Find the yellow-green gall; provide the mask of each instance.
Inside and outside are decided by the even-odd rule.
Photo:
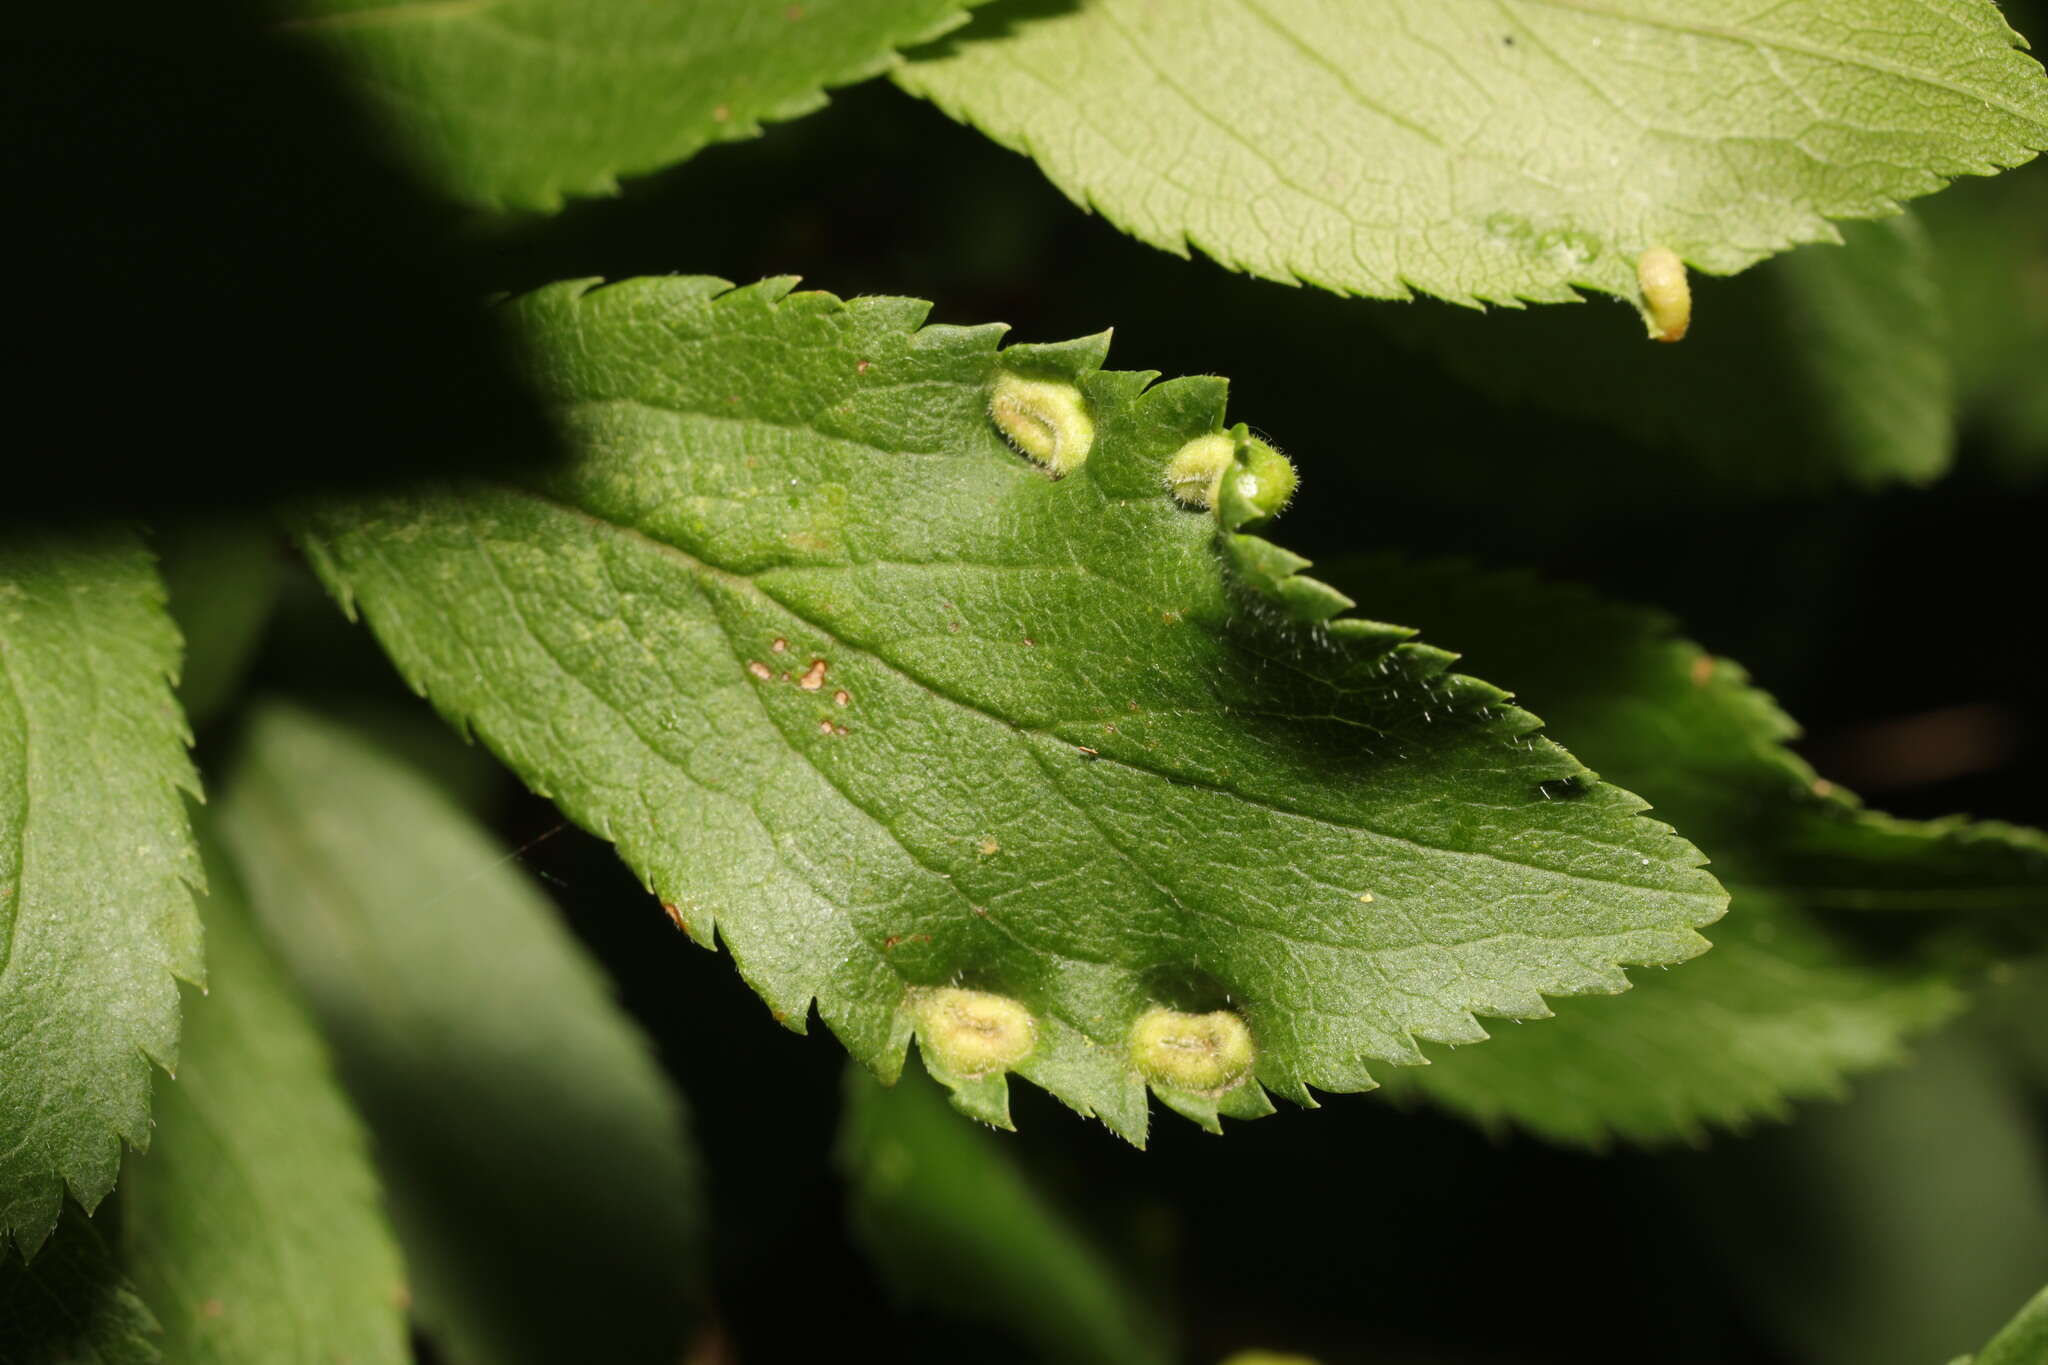
[[[1236,1087],[1250,1073],[1256,1052],[1249,1028],[1240,1015],[1226,1009],[1198,1015],[1156,1006],[1145,1011],[1134,1024],[1130,1039],[1131,1055],[1141,1073],[1155,1083],[1198,1094],[1217,1095]]]
[[[1013,999],[993,993],[947,986],[918,992],[914,1008],[921,1044],[935,1069],[971,1079],[1009,1070],[1030,1056],[1037,1040],[1037,1021],[1025,1006]]]
[[[996,380],[989,395],[990,420],[1014,448],[1058,478],[1080,466],[1092,449],[1096,432],[1080,389],[1068,382],[1030,379],[1006,373]]]
[[[1228,433],[1218,432],[1196,438],[1184,444],[1168,463],[1164,476],[1167,489],[1179,501],[1187,506],[1206,509],[1213,506],[1222,477],[1233,461],[1235,441]]]
[[[1299,478],[1290,460],[1267,442],[1252,437],[1246,441],[1246,460],[1242,467],[1233,466],[1237,442],[1231,433],[1217,432],[1190,440],[1168,462],[1164,476],[1167,489],[1184,505],[1204,509],[1216,506],[1226,476],[1237,480],[1236,490],[1254,510],[1258,519],[1275,515],[1288,503],[1296,488]]]
[[[1657,247],[1644,252],[1637,260],[1637,272],[1647,324],[1653,339],[1664,342],[1675,342],[1683,339],[1689,327],[1691,312],[1691,299],[1687,269],[1680,257],[1669,248]]]

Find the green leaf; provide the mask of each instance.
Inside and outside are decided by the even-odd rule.
[[[169,1069],[176,1061],[179,1007],[175,978],[200,980],[200,931],[191,896],[202,876],[182,797],[199,789],[186,753],[187,731],[171,691],[180,645],[148,554],[129,536],[94,541],[14,539],[0,549],[0,1246],[11,1236],[28,1253],[55,1227],[65,1189],[90,1210],[115,1183],[122,1139],[139,1149],[147,1146],[151,1060]]]
[[[1703,1154],[1686,1154],[1659,1167],[1673,1187],[1645,1192],[1659,1210],[1700,1225],[1692,1241],[1716,1252],[1732,1296],[1781,1339],[1783,1358],[1815,1365],[1926,1365],[1949,1360],[1994,1333],[2020,1300],[2035,1290],[2048,1259],[2048,1167],[2031,1098],[1963,1026],[1930,1040],[1912,1067],[1868,1078],[1846,1104],[1817,1106],[1797,1123]]]
[[[1456,378],[1515,404],[1618,429],[1635,444],[1614,456],[1630,486],[1674,463],[1696,484],[1742,490],[1805,492],[1845,484],[1926,483],[1947,470],[1953,452],[1956,402],[1949,364],[1947,319],[1926,235],[1912,215],[1843,226],[1844,248],[1815,245],[1799,249],[1737,279],[1696,289],[1696,325],[1683,346],[1650,347],[1599,309],[1539,309],[1481,315],[1454,309],[1377,310],[1373,319],[1404,343],[1435,355]],[[2004,179],[1965,187],[1997,188]]]
[[[1339,577],[1369,609],[1427,619],[1492,675],[1514,683],[1555,734],[1607,777],[1641,793],[1704,848],[1734,900],[1714,932],[1715,951],[1680,972],[1643,975],[1626,1001],[1566,1001],[1549,1025],[1504,1031],[1486,1047],[1437,1056],[1435,1065],[1400,1077],[1410,1088],[1490,1125],[1511,1121],[1558,1141],[1697,1139],[1706,1124],[1741,1125],[1760,1116],[1784,1117],[1790,1099],[1841,1094],[1845,1074],[1902,1060],[1904,1039],[1951,1016],[1961,1006],[1960,968],[1950,953],[1873,946],[1835,911],[1949,912],[1960,922],[2009,917],[2048,924],[2048,840],[2035,832],[1971,821],[1905,822],[1865,810],[1785,748],[1797,729],[1734,663],[1708,656],[1660,615],[1511,575],[1376,556],[1345,563]]]
[[[963,1124],[949,1112],[938,1089],[913,1070],[887,1089],[857,1069],[849,1069],[839,1159],[849,1183],[849,1215],[855,1234],[879,1272],[901,1298],[981,1321],[1031,1346],[1035,1359],[1132,1365],[1176,1359],[1165,1331],[1091,1240],[1042,1194],[992,1133]]]
[[[2012,1320],[1974,1357],[1967,1358],[1970,1365],[2037,1365],[2048,1357],[2048,1289],[2044,1289],[2028,1302]]]
[[[297,978],[334,1050],[343,1081],[369,1124],[424,1325],[453,1360],[466,1362],[675,1361],[695,1319],[702,1198],[679,1104],[642,1037],[616,1009],[606,983],[507,854],[425,777],[339,726],[296,708],[271,703],[256,710],[220,803],[222,829],[244,872],[261,927]]]
[[[361,83],[411,154],[444,190],[465,201],[493,208],[555,209],[567,197],[614,194],[618,177],[642,174],[682,161],[709,144],[758,135],[763,123],[796,118],[823,106],[826,90],[889,70],[899,48],[938,37],[962,22],[973,0],[807,0],[802,5],[749,0],[395,0],[289,0],[290,30],[331,50]]]
[[[2048,369],[2048,231],[2048,164],[2037,163],[1998,180],[1965,184],[1927,203],[1923,214],[1932,239],[1950,325],[1949,346],[1965,417],[1983,442],[1988,459],[2009,477],[2048,477],[2048,387],[2040,378]]]
[[[741,972],[785,1023],[803,1028],[811,1003],[857,1057],[890,1078],[913,1032],[966,1111],[1007,1124],[1006,1065],[1137,1142],[1145,1134],[1147,1089],[1201,1124],[1271,1111],[1262,1086],[1293,1099],[1371,1085],[1364,1059],[1419,1062],[1415,1039],[1478,1040],[1474,1013],[1539,1018],[1544,995],[1619,990],[1619,964],[1684,960],[1723,903],[1693,850],[1532,730],[1535,723],[1400,628],[1333,616],[1345,599],[1297,572],[1306,561],[1236,528],[1268,508],[1254,441],[1224,435],[1224,381],[1099,371],[1106,338],[997,350],[1001,328],[919,327],[926,304],[678,278],[547,288],[517,303],[539,376],[581,452],[555,479],[327,505],[309,518],[308,547],[335,592],[365,617],[410,681],[581,825],[608,839],[699,943],[722,935]],[[1235,442],[1215,515],[1169,496],[1164,471],[1190,440]],[[1004,445],[997,419],[1044,460],[1072,468],[1062,479]],[[1546,800],[1545,785],[1586,780],[1583,800]]]
[[[33,1262],[23,1262],[10,1247],[0,1243],[0,1365],[158,1365],[162,1358],[153,1339],[160,1329],[148,1308],[121,1275],[112,1255],[92,1225],[75,1210],[67,1210],[61,1226]]]
[[[364,1133],[335,1080],[326,1050],[275,961],[256,938],[238,880],[217,855],[207,857],[209,992],[189,1003],[179,1074],[158,1093],[154,1142],[147,1155],[129,1160],[120,1196],[123,1263],[163,1320],[167,1353],[181,1365],[380,1365],[409,1361],[404,1273],[366,1151]]]
[[[281,588],[279,540],[269,520],[208,519],[177,523],[159,532],[155,542],[172,612],[185,641],[185,658],[178,688],[180,701],[194,726],[203,729],[235,696],[251,665]]]
[[[1035,160],[1067,195],[1148,243],[1184,255],[1192,245],[1234,270],[1376,297],[1405,298],[1414,290],[1461,302],[1573,299],[1575,285],[1636,300],[1638,256],[1662,246],[1709,273],[1731,273],[1798,242],[1833,240],[1828,218],[1876,216],[1955,177],[2017,164],[2048,143],[2048,83],[1989,0],[1797,0],[1765,6],[1677,0],[1353,0],[1188,0],[1168,7],[1142,0],[1031,1],[1001,6],[896,73],[899,84]]]

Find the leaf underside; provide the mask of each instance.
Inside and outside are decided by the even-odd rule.
[[[209,847],[206,916],[210,985],[205,997],[189,996],[179,1074],[158,1091],[152,1149],[128,1161],[119,1196],[124,1265],[163,1321],[166,1353],[180,1365],[399,1365],[408,1361],[405,1276],[358,1119],[342,1094],[323,1044],[275,960],[257,940],[239,882]]]
[[[464,201],[491,208],[552,210],[567,198],[616,193],[619,177],[643,174],[682,161],[709,144],[756,136],[764,123],[793,119],[823,106],[826,89],[878,75],[896,61],[897,49],[935,38],[961,23],[974,0],[808,0],[801,4],[708,0],[661,4],[622,0],[289,0],[287,30],[332,52],[366,90],[404,146],[441,189]]]
[[[1828,218],[1881,216],[1952,178],[2018,164],[2048,143],[2048,83],[1989,0],[1798,0],[1761,6],[1726,0],[1200,0],[1164,6],[1144,0],[1029,1],[1000,6],[895,72],[899,84],[1037,161],[1064,193],[1143,241],[1180,254],[1196,248],[1233,270],[1387,299],[1421,292],[1464,303],[1571,300],[1579,287],[1636,299],[1638,255],[1660,245],[1710,273],[1731,273],[1798,242],[1834,240]]]
[[[191,893],[203,880],[182,800],[199,789],[185,749],[188,737],[171,688],[180,645],[148,553],[130,537],[87,542],[17,540],[0,551],[0,1245],[10,1237],[31,1252],[56,1225],[65,1189],[89,1210],[114,1185],[122,1143],[147,1146],[151,1062],[170,1068],[176,1061],[179,1009],[176,978],[199,981],[201,935]]]
[[[1906,1040],[1953,1015],[1964,1003],[1962,964],[1950,952],[1881,946],[1860,930],[1898,927],[1898,917],[1930,913],[1966,924],[2048,926],[2048,837],[1992,822],[1898,820],[1863,808],[1785,748],[1798,730],[1734,663],[1709,656],[1658,614],[1515,575],[1373,555],[1341,564],[1337,579],[1369,608],[1426,618],[1490,673],[1513,681],[1556,736],[1610,779],[1640,793],[1703,848],[1733,898],[1709,956],[1677,973],[1640,973],[1627,1001],[1567,1001],[1544,1027],[1503,1031],[1488,1047],[1436,1053],[1433,1066],[1400,1073],[1395,1091],[1416,1091],[1491,1126],[1512,1122],[1554,1140],[1577,1142],[1698,1140],[1708,1128],[1788,1116],[1790,1100],[1842,1094],[1848,1074],[1904,1060]]]
[[[852,1052],[887,1079],[900,1067],[919,989],[956,984],[1017,999],[1036,1017],[1035,1048],[1016,1070],[1134,1141],[1144,1136],[1146,1089],[1127,1040],[1145,1009],[1238,1010],[1256,1040],[1256,1080],[1217,1095],[1155,1085],[1161,1100],[1202,1123],[1271,1111],[1262,1087],[1294,1099],[1372,1085],[1364,1060],[1421,1061],[1415,1040],[1478,1041],[1476,1015],[1543,1017],[1543,995],[1623,990],[1622,965],[1690,958],[1724,900],[1695,851],[1533,731],[1537,723],[1399,628],[1332,616],[1346,599],[1295,572],[1306,562],[1235,527],[1249,515],[1227,483],[1219,514],[1186,509],[1166,494],[1162,471],[1185,442],[1222,430],[1224,381],[1100,371],[1106,340],[996,349],[1001,327],[921,327],[925,304],[665,279],[549,287],[513,305],[578,458],[555,478],[320,506],[306,517],[308,550],[333,591],[368,622],[408,679],[579,823],[611,841],[693,938],[720,936],[780,1020],[802,1028],[811,1003]],[[988,418],[989,389],[1001,371],[1074,385],[1096,435],[1085,465],[1057,481],[1007,447]],[[1007,1123],[1003,1076],[945,1076],[968,1112]]]

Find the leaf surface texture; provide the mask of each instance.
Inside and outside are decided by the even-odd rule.
[[[1833,239],[1829,218],[1878,216],[1958,175],[1992,173],[2048,145],[2048,82],[1989,0],[1795,0],[1762,6],[1723,0],[1122,0],[1032,1],[993,7],[956,38],[924,51],[895,77],[906,88],[1036,160],[1065,193],[1144,241],[1184,255],[1191,247],[1252,275],[1389,299],[1420,292],[1462,302],[1571,299],[1579,287],[1637,298],[1636,259],[1659,246],[1712,273],[1731,273],[1798,242]]]
[[[141,544],[123,535],[90,542],[15,537],[0,553],[0,1234],[31,1250],[55,1227],[66,1189],[89,1210],[115,1183],[122,1141],[147,1146],[151,1064],[175,1065],[180,1002],[174,977],[197,982],[201,973],[201,934],[191,892],[202,876],[183,802],[198,786],[186,752],[187,732],[171,690],[180,646],[153,564]]]

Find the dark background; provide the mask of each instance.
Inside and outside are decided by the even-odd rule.
[[[1015,339],[1045,342],[1114,326],[1116,367],[1230,376],[1233,415],[1272,435],[1298,462],[1305,491],[1275,536],[1316,559],[1385,546],[1531,569],[1673,611],[1710,650],[1742,661],[1807,727],[1821,769],[1901,815],[1970,813],[2048,825],[2037,642],[2046,487],[1995,476],[1966,431],[1958,470],[1931,489],[1748,500],[1599,428],[1491,401],[1400,344],[1381,322],[1400,308],[1247,279],[1134,244],[1064,200],[1030,164],[879,82],[839,94],[824,112],[544,220],[478,222],[433,203],[386,160],[358,152],[354,117],[317,71],[255,77],[200,32],[55,66],[20,54],[10,183],[44,186],[41,247],[23,281],[29,355],[13,371],[18,422],[0,519],[128,512],[172,526],[196,508],[468,462],[548,458],[467,299],[575,276],[803,274],[812,288],[935,298],[934,321],[1013,323]],[[1846,1240],[1950,1236],[1956,1257],[1999,1257],[1993,1191],[1923,1228],[1835,1204],[1813,1175],[1841,1165],[1845,1134],[1874,1143],[1887,1180],[1969,1179],[1970,1141],[1914,1128],[1915,1114],[1971,1103],[1941,1085],[2001,1054],[1982,1026],[1926,1068],[1877,1083],[1878,1100],[1806,1107],[1809,1124],[1671,1153],[1578,1154],[1355,1095],[1209,1137],[1166,1117],[1142,1156],[1023,1085],[1013,1090],[1022,1136],[1008,1143],[1160,1299],[1197,1361],[1255,1344],[1308,1351],[1339,1362],[1792,1361],[1832,1317],[1942,1310],[1832,1292],[1801,1238],[1820,1229]],[[501,780],[482,803],[611,971],[692,1103],[712,1182],[716,1297],[726,1337],[741,1359],[770,1362],[882,1350],[897,1361],[1010,1358],[1000,1335],[894,1302],[847,1239],[832,1155],[843,1053],[821,1028],[802,1039],[776,1027],[724,960],[686,945],[610,852]],[[256,684],[375,695],[421,710],[301,576],[269,634]],[[2042,1095],[1995,1079],[1996,1099],[2042,1167]],[[1957,1321],[1953,1351],[1970,1350],[1997,1321]],[[1697,327],[1714,326],[1714,283],[1700,283]],[[1639,326],[1625,308],[1595,302],[1615,329]]]

